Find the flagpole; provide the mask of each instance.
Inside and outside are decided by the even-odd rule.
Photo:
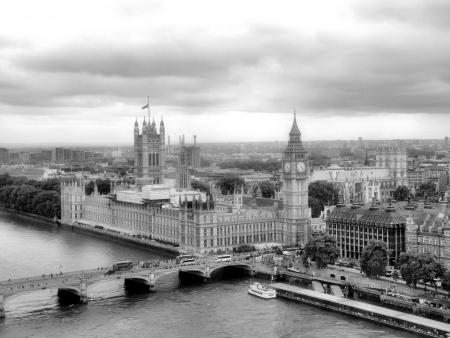
[[[150,115],[149,100],[149,96],[147,97],[148,99],[147,104],[148,114],[149,124],[150,122]]]

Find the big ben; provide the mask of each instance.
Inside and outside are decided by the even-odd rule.
[[[288,145],[282,155],[283,185],[283,245],[296,246],[306,244],[310,225],[311,211],[308,205],[309,165],[306,156],[307,153],[303,147],[301,138],[301,134],[297,124],[295,113],[294,114],[294,121],[290,132]]]

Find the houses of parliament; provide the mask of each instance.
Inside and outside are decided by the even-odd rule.
[[[62,221],[67,224],[77,223],[86,226],[101,227],[107,230],[132,235],[138,235],[173,245],[183,252],[207,253],[212,252],[228,252],[241,245],[273,245],[296,246],[305,244],[308,238],[311,220],[311,212],[308,206],[308,190],[310,170],[295,114],[289,136],[289,142],[282,154],[283,168],[283,183],[282,200],[272,200],[263,207],[257,205],[255,200],[248,202],[248,198],[244,198],[243,189],[235,189],[234,194],[223,196],[219,193],[212,193],[208,195],[204,192],[192,190],[188,177],[186,153],[182,149],[190,149],[190,156],[199,157],[196,151],[184,146],[184,140],[178,157],[177,180],[166,178],[166,167],[165,126],[161,120],[158,133],[155,122],[143,122],[141,129],[137,120],[134,125],[135,185],[130,187],[119,184],[111,187],[111,194],[101,196],[96,188],[90,196],[85,193],[85,184],[82,180],[62,183],[61,190],[61,203]]]

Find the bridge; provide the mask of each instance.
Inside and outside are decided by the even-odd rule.
[[[56,274],[49,274],[24,278],[6,280],[0,282],[0,318],[5,318],[5,307],[10,300],[28,293],[34,292],[44,289],[56,289],[59,298],[66,299],[76,303],[80,303],[84,304],[88,303],[88,289],[95,284],[105,281],[119,279],[124,281],[124,287],[128,287],[139,291],[149,292],[155,289],[158,280],[167,275],[172,274],[185,275],[208,282],[215,274],[228,268],[240,269],[251,275],[260,274],[273,276],[278,272],[269,266],[258,263],[242,260],[234,260],[230,262],[223,262],[205,261],[194,265],[186,266],[171,264],[162,264],[157,267],[144,268],[136,267],[130,270],[117,271],[109,274],[107,269],[101,268],[89,270],[68,272]]]

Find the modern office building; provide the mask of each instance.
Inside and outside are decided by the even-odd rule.
[[[368,208],[363,208],[356,204],[348,207],[341,203],[330,213],[326,220],[327,228],[327,233],[335,238],[337,246],[339,250],[340,257],[351,260],[359,260],[365,247],[373,240],[379,240],[385,242],[389,251],[389,262],[392,266],[404,250],[406,246],[405,241],[406,218],[402,213],[398,212],[394,206],[389,205],[385,208],[381,208],[374,203]]]

